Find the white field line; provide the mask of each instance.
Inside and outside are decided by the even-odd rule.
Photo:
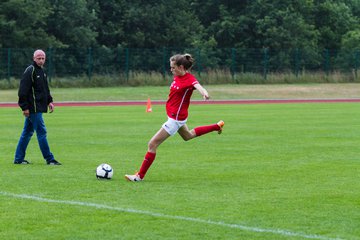
[[[115,207],[110,206],[101,204],[86,202],[75,201],[59,200],[40,197],[24,194],[17,194],[5,192],[0,191],[0,195],[15,198],[31,200],[41,202],[53,203],[60,204],[80,206],[90,207],[100,209],[105,209],[115,211],[130,213],[138,214],[161,218],[180,220],[185,221],[206,224],[229,228],[239,229],[245,231],[261,233],[267,233],[285,236],[298,237],[308,239],[333,240],[341,240],[341,238],[330,238],[323,236],[312,234],[308,234],[297,232],[293,232],[286,230],[254,227],[243,225],[226,223],[222,222],[182,216],[172,215],[140,210],[127,208]]]

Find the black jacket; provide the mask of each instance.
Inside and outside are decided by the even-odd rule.
[[[53,102],[48,85],[47,77],[43,69],[33,62],[33,64],[27,67],[23,74],[18,92],[18,98],[19,96],[18,104],[23,111],[29,109],[30,113],[47,112],[48,107],[49,103]]]

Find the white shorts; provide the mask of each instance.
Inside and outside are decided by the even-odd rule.
[[[171,136],[175,135],[180,128],[186,124],[187,120],[188,119],[181,121],[177,121],[171,118],[168,118],[168,119],[162,126],[163,129]]]

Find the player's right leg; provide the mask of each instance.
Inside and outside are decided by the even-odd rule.
[[[223,120],[220,120],[218,123],[209,125],[196,127],[193,129],[189,131],[186,125],[179,129],[179,133],[185,141],[189,140],[193,138],[198,137],[211,132],[216,131],[220,134],[222,133],[222,130],[225,124]]]

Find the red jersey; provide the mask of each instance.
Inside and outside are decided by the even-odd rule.
[[[174,76],[174,79],[170,87],[170,91],[168,99],[166,105],[166,109],[168,117],[178,121],[182,121],[187,119],[188,115],[188,110],[190,102],[190,99],[194,89],[195,89],[194,85],[199,83],[195,77],[195,76],[189,73],[184,74],[186,75],[180,76]]]

